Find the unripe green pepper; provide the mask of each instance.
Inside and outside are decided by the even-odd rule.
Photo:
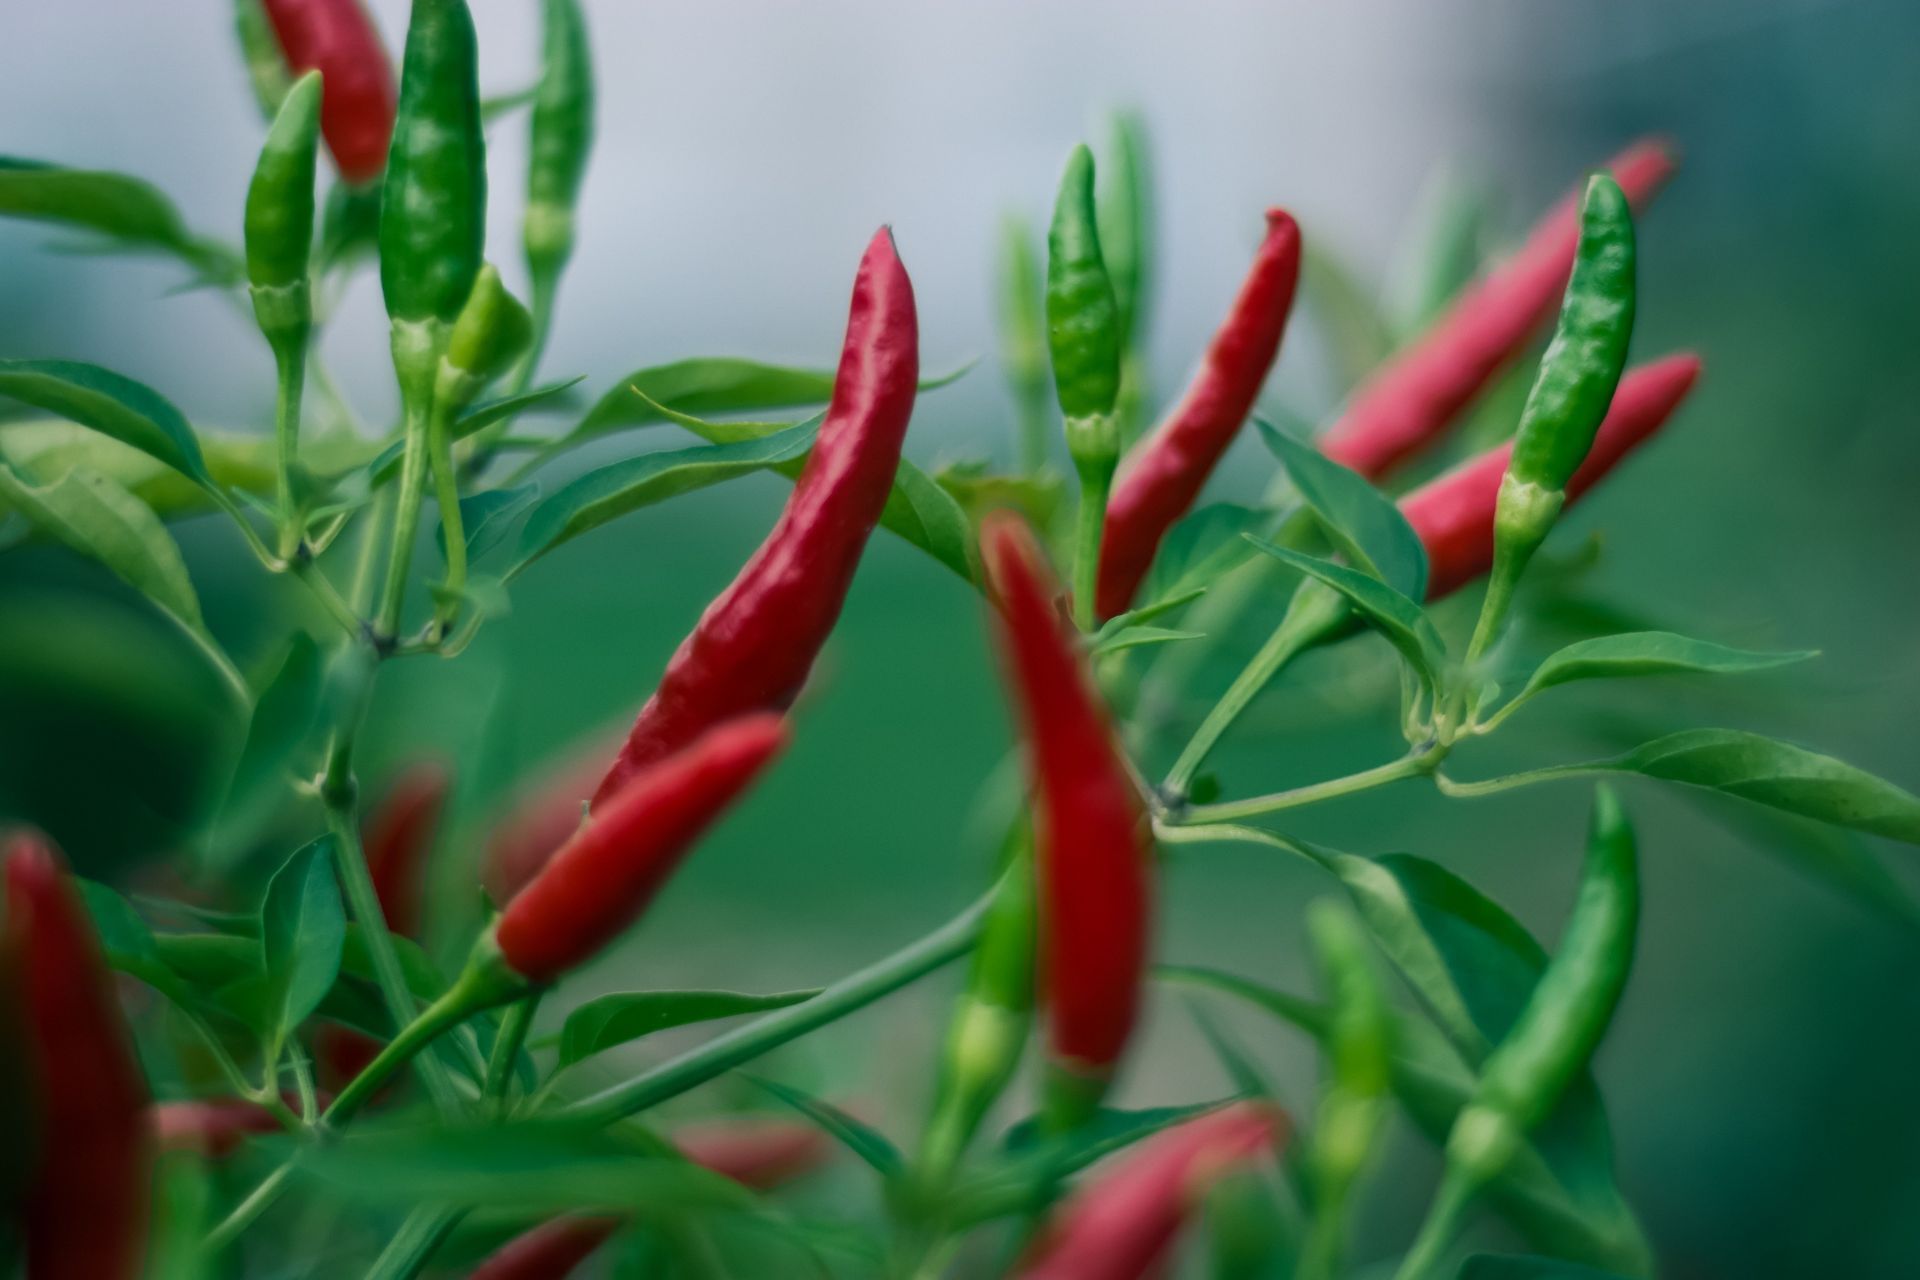
[[[525,352],[532,337],[532,320],[526,308],[504,287],[497,269],[490,263],[482,266],[468,299],[450,329],[435,385],[435,415],[454,412],[464,407],[483,386],[509,369]]]
[[[1508,469],[1502,481],[1495,516],[1495,558],[1487,594],[1469,655],[1479,657],[1500,633],[1519,577],[1552,527],[1566,499],[1566,485],[1589,452],[1623,371],[1635,313],[1635,240],[1630,205],[1616,180],[1603,172],[1590,178],[1584,197],[1576,258],[1556,327],[1521,415]]]
[[[1118,457],[1118,436],[1111,419],[1119,391],[1122,342],[1118,303],[1101,251],[1094,195],[1094,164],[1090,150],[1083,144],[1074,148],[1063,176],[1048,237],[1046,312],[1056,391],[1067,425],[1068,443],[1077,465],[1105,465],[1109,470]]]
[[[382,193],[380,225],[381,282],[387,310],[393,322],[396,369],[409,399],[429,392],[441,335],[435,325],[451,324],[467,300],[482,262],[486,192],[485,153],[477,72],[477,39],[466,0],[414,0],[404,56],[399,105]]]
[[[315,186],[322,87],[320,73],[310,72],[298,79],[286,95],[267,135],[246,198],[244,222],[246,265],[251,297],[259,326],[276,352],[304,346],[311,330],[312,314],[309,280],[315,213]]]
[[[233,17],[236,36],[254,96],[263,116],[270,121],[276,116],[291,86],[292,78],[271,26],[259,0],[235,0]]]
[[[527,204],[523,232],[528,267],[536,280],[556,278],[572,252],[574,210],[593,139],[595,91],[589,40],[579,0],[545,0],[543,11],[543,70],[532,102]]]

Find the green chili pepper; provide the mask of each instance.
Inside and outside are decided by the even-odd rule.
[[[572,252],[574,210],[594,135],[594,78],[586,26],[578,0],[544,0],[543,69],[532,105],[527,207],[524,224],[525,251],[537,295],[542,288],[550,289]]]
[[[247,193],[244,223],[247,276],[259,326],[277,352],[286,344],[304,345],[312,324],[309,275],[315,216],[315,186],[322,87],[320,74],[312,71],[301,77],[287,94],[267,136]]]
[[[1045,287],[1029,224],[1023,219],[1010,213],[1003,221],[1000,241],[998,307],[1002,366],[1015,402],[1019,423],[1019,462],[1022,473],[1035,474],[1045,466],[1048,452],[1047,435],[1051,410],[1045,311]]]
[[[259,0],[235,0],[233,17],[236,36],[249,79],[249,83],[263,116],[270,120],[277,114],[292,84],[292,78],[271,26]]]
[[[1102,170],[1104,180],[1098,204],[1099,242],[1111,279],[1117,305],[1119,336],[1124,349],[1136,340],[1149,282],[1151,242],[1151,208],[1144,125],[1133,113],[1119,113],[1110,120],[1110,140]]]
[[[984,1115],[1010,1082],[1024,1049],[1032,1021],[1037,917],[1031,832],[1024,825],[1009,837],[1005,870],[972,958],[966,985],[950,1021],[933,1112],[924,1143],[921,1170],[933,1186],[941,1183],[962,1155]]]
[[[1118,303],[1101,251],[1094,194],[1094,167],[1091,153],[1083,143],[1072,151],[1062,181],[1049,234],[1046,285],[1046,313],[1056,392],[1064,416],[1067,445],[1080,479],[1081,498],[1076,528],[1073,582],[1075,617],[1084,630],[1094,623],[1094,598],[1106,503],[1120,447],[1115,409],[1120,385],[1122,341]]]
[[[1623,371],[1635,313],[1635,241],[1630,206],[1618,183],[1604,172],[1590,178],[1582,207],[1578,248],[1556,329],[1522,413],[1509,466],[1501,485],[1495,520],[1495,563],[1469,655],[1476,658],[1490,646],[1504,622],[1514,588],[1525,567],[1550,530],[1564,504],[1566,485],[1589,451]]]
[[[381,199],[380,248],[382,289],[395,329],[395,359],[404,390],[421,397],[429,390],[441,337],[434,323],[450,324],[468,299],[482,261],[486,188],[475,29],[465,0],[414,0],[404,59],[399,105]]]

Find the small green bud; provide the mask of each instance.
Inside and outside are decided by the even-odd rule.
[[[450,329],[440,363],[436,395],[457,406],[470,399],[480,388],[509,369],[527,350],[532,341],[532,321],[529,312],[505,287],[494,265],[485,263],[477,275],[472,292]]]

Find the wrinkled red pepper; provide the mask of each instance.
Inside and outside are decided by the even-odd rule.
[[[323,75],[321,130],[343,179],[355,186],[377,178],[384,169],[396,114],[397,93],[392,65],[378,30],[360,0],[261,0],[290,68],[297,74],[318,69]]]
[[[673,1142],[689,1160],[755,1190],[768,1190],[816,1166],[828,1151],[824,1135],[813,1127],[792,1121],[755,1120],[707,1124],[678,1132]],[[470,1280],[562,1280],[604,1243],[621,1224],[617,1217],[572,1215],[546,1222],[507,1242],[470,1275]]]
[[[621,789],[598,805],[590,819],[505,908],[493,935],[502,957],[515,972],[534,981],[549,981],[594,955],[638,917],[675,868],[688,848],[737,798],[786,743],[788,734],[782,717],[764,712],[727,722],[704,733],[683,750],[632,774]]]
[[[1076,1194],[1017,1274],[1025,1280],[1138,1280],[1157,1273],[1184,1221],[1219,1175],[1254,1161],[1279,1146],[1287,1132],[1286,1116],[1272,1107],[1248,1101],[1204,1114],[1149,1138],[1114,1169]]]
[[[1572,269],[1579,232],[1580,188],[1548,212],[1517,253],[1464,292],[1420,338],[1394,357],[1354,392],[1340,419],[1321,436],[1320,447],[1330,458],[1375,479],[1438,437],[1507,364],[1515,360],[1557,312]],[[1607,165],[1637,211],[1654,197],[1676,170],[1675,152],[1662,140],[1641,140],[1617,155]]]
[[[1427,550],[1430,565],[1428,597],[1434,600],[1489,572],[1493,559],[1495,506],[1511,448],[1510,442],[1489,450],[1401,498],[1400,508]],[[1568,502],[1574,501],[1666,422],[1694,386],[1702,365],[1698,356],[1681,353],[1629,370],[1621,380],[1589,454],[1567,485]]]
[[[148,1113],[149,1095],[94,928],[53,847],[37,834],[18,833],[6,840],[5,861],[7,942],[21,963],[24,1015],[31,1052],[30,1068],[44,1133],[25,1204],[24,1227],[27,1273],[36,1280],[130,1280],[141,1273],[146,1242],[154,1149]]]
[[[836,621],[867,540],[890,493],[916,392],[918,369],[917,321],[912,287],[886,227],[868,245],[854,284],[848,325],[831,401],[810,456],[779,521],[736,579],[709,607],[672,659],[594,798],[595,807],[609,800],[636,771],[680,749],[714,724],[752,711],[784,711],[797,696]]]
[[[1290,311],[1300,270],[1301,240],[1297,222],[1283,210],[1268,210],[1266,235],[1240,291],[1186,393],[1155,431],[1122,461],[1108,504],[1100,557],[1096,604],[1099,617],[1108,618],[1127,610],[1166,532],[1192,505],[1212,471],[1251,412],[1256,397],[1276,357]]]
[[[1004,513],[989,517],[982,527],[982,555],[998,605],[998,633],[1012,700],[1027,746],[1035,796],[1042,966],[1054,1068],[1095,1095],[1111,1076],[1136,1020],[1148,950],[1151,908],[1152,835],[1140,792],[1116,741],[1108,713],[1087,672],[1077,633],[1059,610],[1059,591],[1029,530],[1016,518]]]

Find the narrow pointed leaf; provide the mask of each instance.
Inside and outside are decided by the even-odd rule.
[[[1283,432],[1264,419],[1255,418],[1263,440],[1284,466],[1301,498],[1308,504],[1337,547],[1356,567],[1363,568],[1410,600],[1425,599],[1428,567],[1424,548],[1396,504],[1356,473]]]
[[[905,1168],[905,1158],[895,1144],[876,1129],[842,1110],[805,1092],[771,1079],[749,1075],[750,1080],[835,1140],[886,1179],[896,1178]]]
[[[0,396],[12,397],[102,433],[138,449],[210,489],[214,484],[191,425],[171,403],[147,386],[96,365],[58,360],[0,360]]]
[[[338,977],[346,922],[333,864],[333,839],[328,835],[298,850],[271,879],[261,909],[261,952],[272,1001],[271,1042],[275,1047],[287,1040],[324,999]]]
[[[595,998],[571,1011],[559,1036],[559,1065],[567,1066],[603,1051],[666,1029],[790,1006],[819,995],[818,989],[765,994],[724,991],[687,990],[616,993]]]
[[[1250,534],[1245,539],[1259,550],[1337,591],[1400,652],[1415,671],[1431,686],[1438,683],[1445,661],[1445,644],[1417,602],[1373,576],[1348,567],[1301,554]]]
[[[1817,657],[1816,651],[1762,652],[1737,649],[1668,632],[1652,631],[1609,635],[1572,643],[1552,654],[1538,666],[1513,701],[1516,705],[1547,689],[1577,681],[1694,673],[1727,674],[1769,670]]]
[[[206,635],[199,602],[178,547],[156,513],[116,481],[90,468],[76,467],[54,483],[40,487],[0,465],[0,496],[38,528],[80,554],[96,561],[188,628]]]

